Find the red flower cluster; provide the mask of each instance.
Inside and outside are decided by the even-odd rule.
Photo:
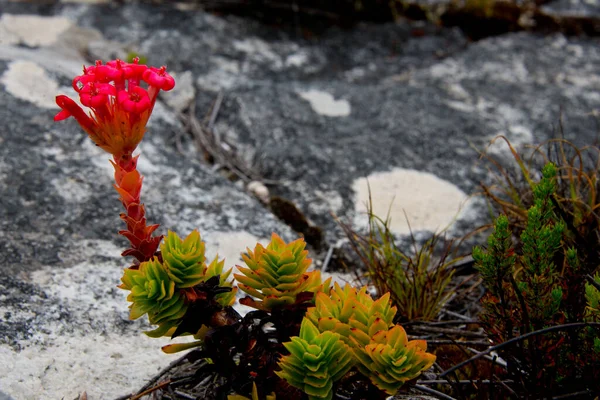
[[[56,102],[62,110],[53,118],[57,122],[73,116],[96,145],[113,155],[114,161],[111,161],[115,170],[115,188],[126,211],[120,215],[128,229],[118,232],[129,240],[131,247],[123,252],[124,256],[133,256],[141,263],[154,257],[162,236],[152,236],[158,225],[147,225],[144,206],[141,202],[142,177],[137,170],[137,157],[132,154],[144,136],[147,123],[160,90],[170,91],[175,85],[174,79],[166,73],[166,67],[157,68],[139,64],[139,59],[135,58],[131,64],[118,60],[110,61],[103,65],[101,61],[97,61],[95,66],[84,67],[83,74],[74,78],[73,87],[79,94],[81,104],[91,110],[87,114],[75,101],[64,95],[56,96]],[[147,89],[141,86],[142,81],[147,85]],[[132,267],[137,269],[137,263]]]
[[[175,85],[175,81],[166,71],[166,67],[157,68],[139,64],[139,59],[135,58],[131,64],[120,60],[110,61],[103,65],[101,61],[97,61],[95,66],[84,67],[83,74],[74,78],[73,87],[79,94],[81,104],[90,109],[89,115],[74,101],[65,95],[56,96],[56,103],[63,110],[55,116],[54,120],[59,121],[73,116],[84,130],[97,145],[114,156],[116,161],[122,158],[130,159],[133,152],[143,137],[147,123],[160,90],[170,91]],[[147,84],[147,89],[141,86],[142,81]]]

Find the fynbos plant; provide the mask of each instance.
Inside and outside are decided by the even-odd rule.
[[[135,319],[147,314],[151,324],[157,327],[147,335],[154,337],[192,335],[195,341],[164,346],[163,351],[170,353],[190,349],[188,360],[205,360],[188,379],[196,386],[203,382],[220,382],[211,397],[222,398],[234,391],[244,394],[252,393],[253,400],[275,391],[266,398],[289,396],[294,386],[302,389],[310,399],[331,399],[334,392],[334,382],[341,378],[355,365],[383,391],[390,393],[431,365],[435,357],[425,352],[424,341],[408,341],[400,326],[391,327],[396,310],[389,302],[389,294],[375,301],[362,289],[330,287],[330,279],[323,282],[319,271],[308,271],[311,262],[302,239],[287,243],[274,233],[266,248],[259,244],[242,256],[246,265],[239,267],[240,274],[234,274],[242,290],[252,297],[246,297],[239,302],[257,309],[242,317],[233,308],[237,288],[228,279],[232,270],[224,270],[225,262],[217,257],[209,264],[206,259],[205,245],[196,229],[183,239],[170,230],[165,237],[154,234],[159,225],[147,225],[144,206],[141,202],[142,177],[137,168],[138,155],[133,154],[145,133],[147,123],[160,90],[171,90],[175,83],[164,68],[147,67],[134,58],[132,64],[117,60],[84,68],[84,73],[72,81],[87,112],[67,96],[57,96],[57,104],[63,109],[54,119],[58,121],[73,116],[97,146],[113,155],[115,186],[125,210],[121,217],[127,228],[119,232],[129,240],[130,247],[121,254],[134,257],[134,261],[124,272],[120,288],[129,291],[130,318]],[[305,318],[306,310],[312,307],[309,318]],[[216,379],[204,379],[213,373]]]
[[[577,275],[580,269],[577,251],[572,248],[566,248],[563,243],[568,236],[566,225],[555,207],[555,197],[557,168],[552,164],[547,164],[543,169],[541,182],[533,185],[533,204],[528,211],[526,222],[521,234],[519,245],[514,245],[508,218],[502,215],[496,220],[494,233],[489,237],[487,250],[476,247],[472,253],[488,292],[482,301],[484,308],[481,318],[493,343],[498,344],[521,336],[527,339],[516,341],[514,347],[507,347],[501,355],[508,361],[509,371],[515,381],[521,384],[521,390],[537,396],[555,394],[577,387],[598,391],[600,358],[590,352],[595,337],[593,331],[569,332],[554,332],[536,335],[532,334],[546,328],[559,325],[566,321],[583,322],[583,315],[579,307],[573,307],[572,302],[585,304],[583,285],[567,286],[560,275]]]

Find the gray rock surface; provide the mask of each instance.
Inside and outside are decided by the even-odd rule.
[[[459,235],[482,224],[485,215],[476,201],[465,206],[468,196],[490,177],[472,148],[483,149],[498,133],[506,136],[517,146],[550,138],[562,117],[565,136],[579,144],[590,144],[596,137],[595,117],[600,107],[600,52],[597,39],[568,38],[558,35],[508,34],[470,44],[458,30],[442,29],[421,23],[357,27],[349,32],[333,29],[317,39],[291,35],[246,20],[178,10],[168,6],[98,4],[47,4],[0,1],[0,222],[0,390],[15,399],[74,398],[85,390],[90,399],[111,398],[133,391],[171,359],[158,351],[163,342],[142,337],[143,321],[129,322],[124,291],[116,289],[125,262],[118,256],[125,242],[115,234],[121,225],[108,157],[93,146],[74,122],[53,123],[55,94],[69,92],[71,78],[94,59],[121,56],[131,51],[147,56],[151,65],[165,64],[181,78],[179,89],[157,105],[141,150],[140,170],[146,175],[143,196],[151,221],[184,234],[198,226],[213,254],[217,251],[235,265],[239,251],[276,231],[290,239],[297,235],[252,196],[201,161],[177,114],[193,100],[197,119],[203,119],[220,92],[224,98],[213,127],[222,139],[234,147],[239,157],[266,179],[269,195],[289,199],[315,224],[324,228],[326,247],[342,238],[330,211],[360,226],[368,181],[375,196],[377,212],[385,214],[393,197],[394,230],[405,234],[404,209],[415,231],[431,231],[448,226],[463,205],[452,234]],[[506,148],[498,144],[489,150],[508,157]],[[264,197],[265,187],[255,183],[250,190]]]
[[[0,400],[13,400],[12,397],[11,397],[4,393],[0,391]]]
[[[554,0],[542,6],[541,9],[551,15],[582,17],[589,17],[597,19],[600,18],[600,2],[597,0]]]

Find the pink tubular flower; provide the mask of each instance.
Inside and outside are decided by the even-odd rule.
[[[160,69],[153,67],[148,68],[143,74],[143,80],[150,85],[166,91],[170,90],[174,87],[175,83],[174,79],[170,75],[166,73],[166,67],[162,66]]]
[[[115,87],[109,84],[97,83],[92,81],[83,86],[79,93],[81,102],[84,106],[92,108],[99,108],[108,103],[108,96],[110,95],[114,96],[115,92]]]
[[[85,112],[76,102],[64,95],[56,96],[56,103],[62,110],[53,118],[56,122],[72,116],[95,143],[97,145],[114,156],[115,160],[130,159],[133,152],[143,138],[147,123],[160,90],[171,90],[176,82],[166,71],[166,67],[157,68],[139,64],[139,60],[135,58],[132,64],[118,60],[109,61],[105,64],[98,60],[94,66],[84,67],[83,74],[74,78],[73,87],[79,94],[81,104],[89,109]],[[147,89],[139,85],[142,80],[148,84]]]
[[[149,109],[152,105],[150,99],[146,90],[138,86],[136,86],[127,91],[122,89],[118,94],[117,99],[121,107],[128,112],[140,114],[145,111]]]

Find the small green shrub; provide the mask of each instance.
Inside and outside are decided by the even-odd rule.
[[[487,249],[475,247],[472,254],[488,292],[482,300],[483,310],[480,317],[493,344],[498,344],[569,321],[582,322],[584,317],[578,304],[585,304],[585,294],[582,284],[573,286],[565,285],[565,276],[576,276],[581,273],[578,251],[567,247],[569,233],[566,224],[557,210],[556,187],[557,168],[550,163],[545,166],[539,183],[532,183],[533,197],[518,243],[514,245],[509,217],[502,215],[496,219],[494,231],[488,240]],[[560,331],[541,335],[527,335],[527,339],[516,341],[514,346],[504,348],[500,355],[507,361],[510,375],[522,392],[530,396],[547,396],[570,392],[574,388],[600,391],[600,358],[592,352],[596,335],[593,330],[582,330],[578,332]]]

